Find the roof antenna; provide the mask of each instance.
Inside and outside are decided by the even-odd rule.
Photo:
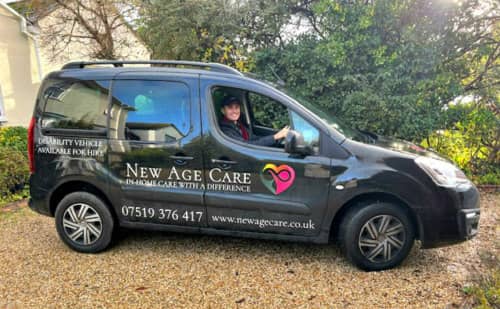
[[[268,63],[268,67],[271,71],[277,80],[277,84],[282,87],[285,87],[286,84],[274,70],[272,66],[269,64]]]

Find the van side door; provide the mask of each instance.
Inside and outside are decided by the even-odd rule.
[[[206,188],[205,198],[208,226],[213,228],[230,230],[308,236],[314,237],[320,233],[326,211],[329,191],[330,171],[331,158],[321,155],[318,150],[314,155],[302,157],[292,155],[284,151],[283,146],[267,147],[253,145],[226,136],[220,129],[219,121],[228,121],[222,119],[221,108],[217,103],[217,97],[236,96],[242,103],[241,107],[242,115],[239,119],[244,122],[249,119],[253,103],[261,102],[265,106],[276,105],[270,108],[279,113],[284,113],[284,120],[274,128],[263,129],[262,124],[249,123],[245,124],[253,134],[273,134],[283,126],[295,122],[308,132],[301,132],[311,141],[311,145],[319,149],[321,131],[300,115],[300,111],[294,111],[292,103],[276,95],[269,89],[251,85],[247,82],[237,80],[217,79],[202,81],[201,82],[203,126]],[[222,90],[225,94],[213,93]]]
[[[200,118],[198,76],[194,74],[169,74],[162,72],[134,72],[118,74],[113,81],[109,114],[109,150],[108,154],[110,194],[113,200],[113,204],[118,206],[116,212],[123,226],[135,226],[143,224],[151,224],[200,227],[206,225],[206,216],[203,201],[203,185]]]

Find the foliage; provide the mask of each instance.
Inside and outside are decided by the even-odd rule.
[[[207,61],[229,64],[243,71],[247,70],[248,62],[247,58],[243,56],[242,46],[238,40],[238,35],[241,29],[239,22],[242,16],[238,13],[239,3],[223,0],[207,1],[187,0],[152,1],[143,7],[138,33],[151,48],[153,53],[152,58],[156,59],[160,58],[173,59]]]
[[[479,276],[479,278],[476,278],[471,286],[467,286],[462,289],[464,293],[472,298],[472,305],[476,308],[496,308],[500,307],[500,267],[494,265],[491,270]]]
[[[159,58],[218,62],[230,65],[241,71],[248,71],[254,68],[253,58],[250,52],[256,49],[277,46],[284,46],[286,40],[283,31],[284,27],[289,24],[293,14],[298,12],[310,1],[276,0],[252,0],[240,1],[218,0],[152,0],[142,4],[140,17],[138,21],[138,32],[151,49],[153,59]]]
[[[343,1],[317,0],[309,13],[316,16],[315,30],[299,37],[282,47],[269,48],[257,51],[255,55],[257,72],[268,79],[275,79],[276,75],[286,81],[287,86],[314,103],[325,107],[354,126],[387,135],[393,135],[412,140],[420,140],[445,125],[444,108],[453,98],[486,88],[481,94],[485,100],[494,98],[495,75],[490,73],[498,67],[498,26],[486,15],[478,16],[476,12],[484,2],[472,1],[457,2],[447,1],[403,1],[381,0],[368,3],[364,1]],[[498,4],[486,0],[491,6],[493,14],[498,14]]]
[[[25,154],[18,150],[5,147],[0,147],[0,196],[3,197],[22,189],[24,185],[28,180],[29,176],[29,166]]]
[[[29,176],[29,169],[27,157],[27,129],[23,127],[2,127],[0,130],[0,202],[5,202],[15,200],[20,195],[16,193],[23,189],[24,185],[28,182]]]
[[[27,129],[19,126],[20,127],[4,127],[0,128],[0,148],[7,147],[12,150],[16,150],[22,153],[27,157]]]
[[[424,146],[432,148],[451,159],[463,170],[478,183],[500,184],[500,119],[492,110],[482,107],[476,107],[470,104],[450,108],[449,112],[454,118],[458,114],[463,114],[458,121],[454,122],[454,128],[433,133],[422,142]]]
[[[474,179],[475,179],[475,183],[482,185],[493,185],[500,186],[500,173],[498,170],[495,172],[493,172],[482,175],[478,175],[478,176],[474,175],[470,176]]]

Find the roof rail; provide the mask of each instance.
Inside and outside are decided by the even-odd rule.
[[[160,66],[185,67],[190,67],[218,72],[233,74],[243,76],[241,72],[229,66],[217,63],[209,63],[190,61],[166,60],[123,60],[125,61],[117,60],[106,60],[102,61],[84,61],[70,62],[66,64],[61,68],[62,70],[71,69],[82,69],[87,66],[94,65],[112,65],[115,67],[123,67],[124,64],[148,64]]]

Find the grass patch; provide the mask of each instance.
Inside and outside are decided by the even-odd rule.
[[[468,296],[471,297],[472,305],[476,308],[486,309],[487,308],[500,308],[500,270],[498,268],[490,274],[481,275],[482,278],[478,279],[473,285],[469,286],[463,288],[463,292]]]
[[[461,290],[469,297],[470,305],[476,308],[484,309],[491,308],[500,308],[500,267],[498,258],[491,252],[484,251],[480,253],[481,260],[487,265],[489,270],[485,273],[478,274],[472,279],[472,284],[465,287]]]

